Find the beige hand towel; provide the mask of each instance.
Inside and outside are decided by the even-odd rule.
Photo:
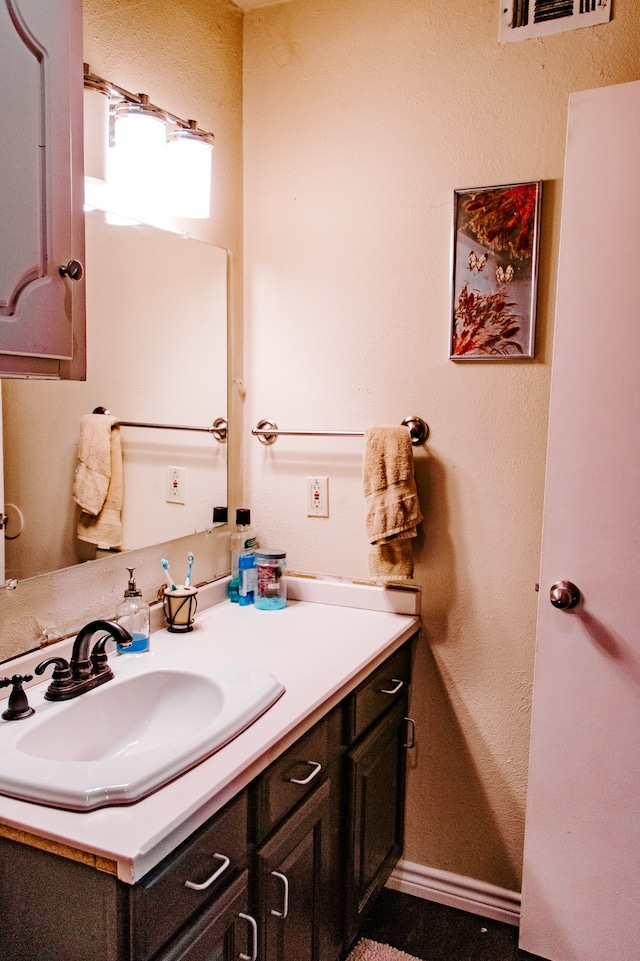
[[[107,415],[93,414],[82,417],[80,438],[78,448],[78,461],[72,495],[81,508],[77,531],[78,538],[105,548],[117,548],[121,546],[122,536],[121,520],[122,500],[122,457],[120,433],[118,428],[111,429],[115,419]]]
[[[74,478],[73,497],[83,511],[95,516],[99,514],[103,506],[108,490],[111,473],[111,437],[114,418],[104,414],[90,414],[81,417],[80,434],[77,451],[78,461]]]
[[[413,547],[410,540],[417,536],[417,526],[422,519],[415,482],[413,452],[409,429],[403,426],[384,426],[366,429],[363,474],[366,512],[366,528],[371,547],[369,554],[369,572],[378,581],[406,580],[413,578]]]

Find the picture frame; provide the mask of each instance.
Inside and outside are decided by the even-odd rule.
[[[453,215],[450,350],[450,360],[501,360],[530,359],[534,358],[540,210],[541,206],[542,180],[520,183],[455,190]]]

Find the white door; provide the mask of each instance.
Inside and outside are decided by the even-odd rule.
[[[560,261],[540,591],[522,899],[520,947],[555,961],[639,961],[640,947],[640,81],[571,95],[560,250]],[[559,610],[550,603],[550,587],[565,578],[578,586],[583,598],[573,610]]]

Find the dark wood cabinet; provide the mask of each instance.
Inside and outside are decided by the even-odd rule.
[[[196,934],[200,950],[217,939],[223,945],[247,936],[252,920],[237,917],[250,909],[247,891],[247,794],[245,790],[134,886],[125,884],[109,873],[0,837],[0,958],[4,961],[148,961],[164,948],[167,961],[204,958],[212,961],[208,954],[187,953],[187,946]],[[242,877],[242,896],[236,882]]]
[[[353,692],[345,704],[346,740],[349,748],[345,761],[344,786],[346,819],[345,858],[345,912],[344,925],[345,943],[349,945],[355,937],[375,897],[385,883],[402,852],[404,820],[408,690],[411,673],[411,645],[407,644],[396,652]]]
[[[165,943],[233,882],[248,865],[247,835],[248,815],[248,798],[245,790],[175,851],[135,885],[125,887],[130,948],[128,957],[137,961],[148,961]]]
[[[330,800],[331,780],[325,780],[283,823],[280,827],[256,852],[256,901],[260,932],[260,957],[267,961],[324,961],[327,957],[323,944],[325,927],[330,921],[327,898],[328,880],[325,863],[327,845],[330,838]]]
[[[256,961],[258,954],[257,939],[258,931],[256,921],[249,912],[248,872],[245,872],[223,891],[192,925],[172,939],[168,947],[157,957],[157,961],[239,961]],[[135,954],[131,957],[137,959]]]
[[[294,956],[299,961],[336,961],[342,946],[342,927],[336,880],[341,849],[340,821],[341,817],[342,737],[343,714],[340,705],[322,719],[277,759],[251,786],[253,839],[255,843],[255,886],[262,961],[287,961]]]
[[[401,853],[404,816],[406,713],[411,664],[410,640],[281,755],[260,776],[133,887],[90,866],[0,837],[0,958],[5,961],[251,961],[338,961],[355,937],[365,915]]]
[[[404,768],[406,721],[406,705],[400,701],[347,756],[347,791],[349,802],[347,822],[349,830],[346,864],[346,900],[347,910],[346,929],[348,942],[355,936],[370,905],[389,876],[402,851],[404,820],[404,801],[405,787]]]

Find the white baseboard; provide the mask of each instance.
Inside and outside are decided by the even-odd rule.
[[[396,866],[387,882],[388,888],[513,925],[519,926],[521,894],[479,880],[401,860]]]

